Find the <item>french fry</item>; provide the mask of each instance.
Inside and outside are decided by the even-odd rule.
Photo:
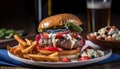
[[[59,56],[59,53],[57,52],[55,52],[53,53],[47,56],[51,57],[54,57]]]
[[[49,55],[53,53],[54,53],[54,51],[50,51],[44,50],[39,50],[39,52],[45,55]]]
[[[27,45],[25,46],[20,43],[19,44],[17,48],[20,48],[21,50],[22,51],[28,47],[30,46]]]
[[[19,37],[16,33],[14,36],[14,37],[17,41],[25,46],[28,44],[24,41],[24,40],[20,38],[20,35]]]
[[[14,54],[20,54],[21,52],[21,50],[18,46],[16,49],[15,47]]]
[[[23,58],[28,59],[32,59],[27,55],[29,54],[23,54]]]
[[[33,41],[32,44],[36,45],[36,41]]]
[[[49,55],[48,54],[47,60],[54,62],[56,62],[60,61],[59,57],[59,53],[57,52],[55,52],[53,53]]]
[[[16,49],[8,45],[7,48],[7,50],[10,50],[8,51],[12,53],[15,54],[14,52],[15,50]]]
[[[22,57],[23,57],[23,55],[21,49],[19,49],[19,48],[14,51],[14,52],[17,56]]]
[[[27,45],[31,45],[32,44],[32,40],[30,40],[26,38],[25,40],[27,43]]]
[[[32,45],[27,47],[26,49],[22,50],[22,53],[26,54],[29,53],[33,53],[34,48],[35,50],[36,45],[32,44]]]
[[[47,56],[46,55],[34,54],[28,54],[26,55],[30,58],[29,59],[37,61],[46,61]]]
[[[22,57],[23,55],[20,49],[21,48],[16,48],[9,46],[7,46],[7,48],[9,51],[10,52],[13,54],[18,55],[16,56]]]

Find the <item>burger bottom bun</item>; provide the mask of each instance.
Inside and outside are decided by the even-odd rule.
[[[78,58],[78,57],[80,54],[80,50],[76,50],[78,49],[74,50],[65,50],[58,52],[59,54],[57,55],[61,58],[60,59],[64,57],[70,58],[70,59],[74,58]],[[45,55],[49,55],[55,52],[56,51],[51,51],[43,50],[39,50],[39,52]]]
[[[60,59],[64,57],[66,57],[70,59],[78,58],[80,54],[80,52],[75,53],[70,55],[60,55]]]
[[[66,57],[72,59],[73,58],[77,58],[80,54],[80,50],[76,50],[78,49],[74,50],[67,50],[59,52],[60,59],[61,58]]]

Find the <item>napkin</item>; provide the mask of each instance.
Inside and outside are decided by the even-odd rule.
[[[7,51],[8,50],[0,49],[0,65],[13,66],[28,66],[28,65],[13,59],[12,58],[8,56]],[[93,64],[103,64],[111,62],[120,61],[120,55],[113,53],[112,54],[112,55],[108,58],[102,61],[95,63]]]
[[[108,59],[101,61],[95,64],[102,64],[111,62],[120,61],[120,55],[113,53],[112,54]]]
[[[0,65],[13,66],[27,66],[27,64],[25,64],[16,60],[15,60],[8,56],[7,50],[1,49],[0,50]]]

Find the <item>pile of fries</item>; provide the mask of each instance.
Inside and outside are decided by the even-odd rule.
[[[14,38],[18,41],[18,45],[14,47],[8,45],[7,48],[9,51],[11,53],[21,58],[32,60],[37,61],[47,61],[45,62],[49,61],[52,62],[56,62],[60,61],[59,55],[58,52],[54,52],[48,53],[49,52],[38,51],[36,48],[37,44],[36,46],[36,41],[34,41],[27,39],[28,38],[23,39],[19,36],[16,34],[15,33]]]

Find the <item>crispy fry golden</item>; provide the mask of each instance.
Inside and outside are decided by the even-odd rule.
[[[19,37],[16,33],[14,36],[14,37],[17,41],[25,46],[28,44],[21,38],[20,39],[20,35]]]
[[[36,45],[32,44],[32,45],[27,47],[27,48],[22,51],[22,53],[28,54],[26,53],[33,53],[33,50],[36,49]]]
[[[56,62],[60,61],[60,60],[59,56],[55,56],[53,57],[49,56],[45,59],[47,59],[47,61]]]
[[[25,40],[27,44],[27,45],[31,45],[32,44],[32,40],[27,39],[26,37]]]
[[[47,56],[46,55],[34,54],[28,54],[26,55],[30,58],[29,59],[37,61],[46,61]]]
[[[59,54],[58,52],[55,52],[53,53],[49,55],[48,54],[47,60],[54,62],[56,62],[60,61]]]
[[[25,46],[20,43],[19,44],[17,47],[18,48],[22,51],[28,47],[29,46]]]
[[[47,56],[51,57],[54,57],[59,56],[59,53],[57,52],[55,52],[53,53]]]
[[[50,51],[44,50],[39,50],[39,52],[45,55],[49,55],[53,53],[54,53],[54,51]]]
[[[23,55],[19,47],[18,48],[14,48],[10,46],[7,46],[7,49],[12,53],[16,55],[16,56],[23,57]]]
[[[14,52],[15,50],[16,49],[8,45],[7,48],[9,51],[10,52],[14,54],[16,54]]]

